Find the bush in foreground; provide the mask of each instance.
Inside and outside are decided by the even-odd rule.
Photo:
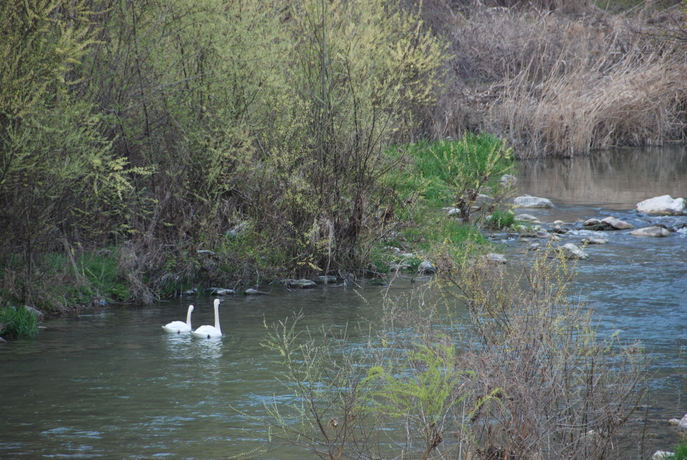
[[[285,395],[266,405],[273,447],[285,442],[307,448],[322,458],[553,458],[590,459],[629,458],[623,447],[633,433],[628,421],[642,397],[644,361],[637,345],[624,343],[616,337],[601,337],[595,332],[589,311],[569,298],[571,271],[562,260],[543,256],[526,262],[517,273],[478,259],[463,262],[450,286],[439,283],[415,289],[406,297],[386,299],[379,332],[364,334],[357,342],[326,327],[317,332],[299,329],[298,318],[273,325],[265,344],[284,366]]]

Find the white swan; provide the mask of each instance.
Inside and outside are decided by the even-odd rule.
[[[193,335],[200,338],[206,338],[221,337],[222,335],[219,318],[219,310],[220,300],[215,298],[214,303],[215,326],[204,325],[192,332]]]
[[[189,305],[187,314],[187,318],[186,322],[178,321],[174,321],[167,324],[161,327],[167,332],[170,333],[187,333],[192,331],[191,320],[191,316],[194,309],[194,305]]]

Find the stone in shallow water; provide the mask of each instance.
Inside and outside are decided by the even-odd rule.
[[[666,237],[670,235],[670,232],[666,229],[662,227],[658,226],[652,226],[648,227],[644,227],[630,232],[631,235],[636,236],[659,237]]]
[[[554,208],[553,203],[549,199],[545,198],[535,197],[528,195],[517,197],[514,200],[514,204],[519,207],[536,208]]]
[[[612,228],[612,229],[619,230],[634,229],[634,226],[631,224],[611,216],[601,219],[601,224],[606,224]]]
[[[572,259],[583,260],[588,259],[589,255],[577,246],[572,243],[568,243],[559,248],[559,250],[563,256],[568,259]]]
[[[607,244],[608,240],[604,238],[591,236],[590,237],[584,238],[581,243],[588,244]]]
[[[663,196],[657,197],[645,200],[637,204],[636,208],[638,212],[648,214],[683,214],[687,213],[687,202],[682,198],[673,199],[670,195],[665,195]]]

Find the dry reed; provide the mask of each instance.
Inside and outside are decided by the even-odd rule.
[[[684,14],[674,10],[667,22],[657,15],[613,16],[578,2],[577,14],[585,7],[585,14],[566,15],[552,2],[537,2],[536,8],[491,8],[472,6],[455,10],[449,25],[439,28],[452,44],[453,59],[445,95],[428,117],[426,129],[434,137],[457,136],[466,131],[485,131],[497,133],[510,140],[518,157],[549,155],[565,156],[618,146],[659,145],[685,139],[687,123],[687,63],[685,43],[669,38],[682,35],[665,32],[668,23],[679,32],[684,30]]]

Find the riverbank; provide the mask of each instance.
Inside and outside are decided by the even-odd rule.
[[[373,276],[399,266],[412,272],[425,259],[442,261],[444,270],[462,256],[457,248],[464,239],[485,243],[471,225],[486,225],[489,213],[500,226],[513,223],[507,208],[499,208],[500,191],[491,189],[505,171],[498,162],[506,150],[510,160],[538,155],[572,155],[611,145],[661,143],[684,139],[684,76],[683,15],[675,6],[641,8],[613,15],[583,2],[458,2],[448,13],[443,2],[427,2],[421,11],[411,5],[386,10],[369,4],[305,2],[302,8],[283,9],[281,1],[232,13],[219,0],[202,5],[178,0],[167,5],[133,4],[129,10],[106,4],[95,12],[86,1],[70,13],[73,1],[48,6],[33,14],[1,8],[2,17],[34,32],[30,41],[12,32],[22,27],[6,28],[7,41],[16,56],[54,56],[5,69],[9,84],[1,86],[0,154],[5,167],[0,184],[0,306],[26,304],[57,313],[115,301],[153,302],[195,289],[224,286],[237,290],[281,279],[314,275]],[[436,152],[434,170],[422,171],[413,146],[454,139]],[[478,165],[452,159],[452,149],[466,139],[470,148],[487,148]],[[446,224],[434,208],[453,206],[463,222]],[[371,18],[357,28],[353,45],[348,25],[362,16]],[[35,72],[44,76],[31,88],[22,85]],[[477,203],[483,190],[495,203]],[[310,37],[308,52],[303,52],[303,37]],[[148,30],[141,38],[132,30]]]

